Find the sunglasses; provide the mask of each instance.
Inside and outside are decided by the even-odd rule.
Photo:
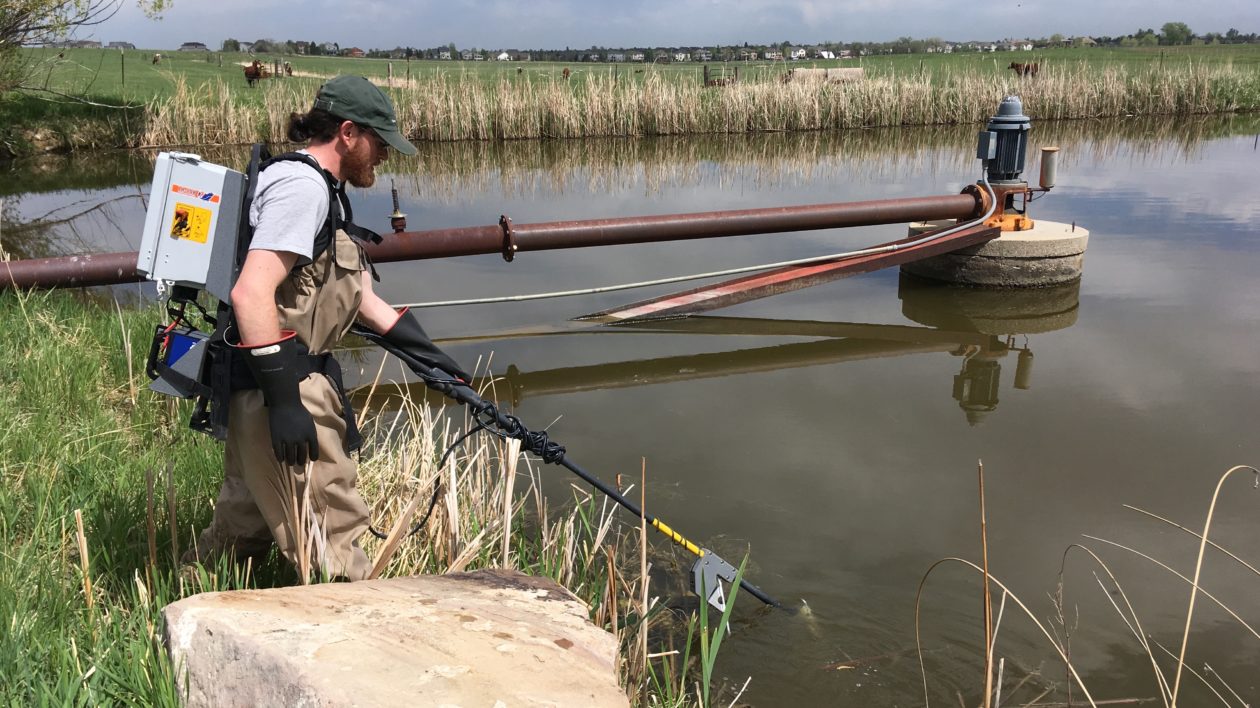
[[[356,125],[359,131],[372,137],[378,150],[383,153],[388,151],[390,146],[387,141],[380,137],[373,129]]]

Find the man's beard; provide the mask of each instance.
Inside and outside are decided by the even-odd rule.
[[[370,145],[368,151],[348,151],[342,158],[342,168],[346,182],[357,188],[370,188],[375,182],[374,166],[370,160]],[[365,156],[363,152],[369,153]]]

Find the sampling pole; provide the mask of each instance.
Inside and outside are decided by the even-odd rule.
[[[718,611],[725,611],[726,595],[722,582],[733,583],[737,576],[736,568],[709,549],[702,548],[654,516],[646,513],[617,490],[568,459],[564,447],[549,441],[545,433],[530,432],[515,416],[504,413],[476,393],[468,384],[458,381],[439,369],[430,367],[370,329],[355,324],[350,331],[379,346],[397,357],[418,374],[428,387],[468,407],[479,426],[503,436],[520,440],[523,448],[537,455],[546,463],[563,466],[613,501],[698,558],[692,568],[693,590]],[[778,608],[785,608],[782,604],[751,583],[741,577],[739,585],[763,603]]]

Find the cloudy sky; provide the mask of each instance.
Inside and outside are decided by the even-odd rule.
[[[1079,35],[1120,35],[1172,21],[1186,22],[1195,32],[1225,31],[1232,27],[1244,32],[1260,32],[1260,3],[1255,0],[1011,0],[989,4],[947,0],[558,0],[224,0],[209,2],[178,0],[159,22],[146,18],[132,0],[120,0],[124,4],[114,18],[94,29],[91,37],[103,41],[130,41],[142,48],[170,48],[195,40],[217,49],[225,38],[327,41],[364,48],[431,47],[454,42],[459,47],[524,49],[605,46],[660,46],[833,41],[882,41],[904,36],[957,40]]]

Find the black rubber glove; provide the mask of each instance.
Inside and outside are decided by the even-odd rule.
[[[237,347],[263,394],[268,413],[270,432],[274,453],[279,462],[291,465],[305,465],[307,460],[319,460],[316,430],[311,414],[302,404],[298,385],[304,376],[305,367],[299,367],[299,344],[293,332],[283,332],[284,338],[273,344],[250,347],[238,345]]]
[[[460,368],[458,364],[432,343],[414,316],[408,311],[404,311],[392,328],[382,334],[384,339],[429,366],[440,370],[451,376],[459,379],[465,383],[471,383],[472,376]]]

